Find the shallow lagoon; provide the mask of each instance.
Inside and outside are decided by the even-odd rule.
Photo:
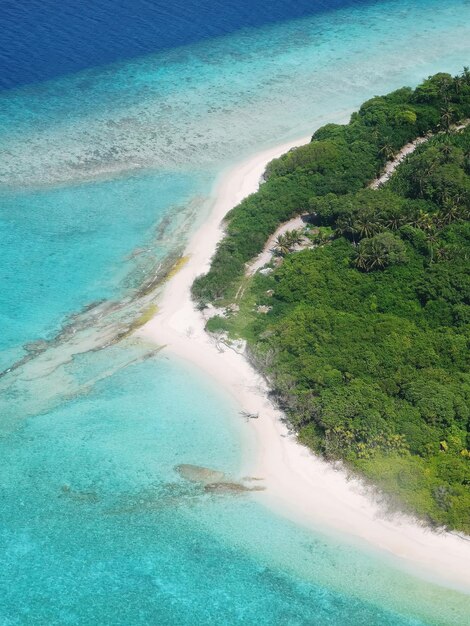
[[[270,513],[252,494],[220,495],[205,492],[199,485],[183,480],[174,467],[183,462],[220,469],[237,481],[243,477],[247,460],[240,457],[240,442],[248,457],[253,446],[248,426],[232,403],[195,370],[162,357],[129,366],[95,385],[92,391],[48,413],[25,421],[8,439],[1,441],[3,505],[1,511],[2,571],[0,614],[3,623],[218,624],[222,623],[301,624],[378,624],[403,625],[464,623],[466,601],[452,592],[443,591],[397,572],[372,555],[321,534],[312,534]]]

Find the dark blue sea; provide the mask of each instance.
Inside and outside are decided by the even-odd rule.
[[[3,0],[0,4],[0,88],[9,88],[28,83],[38,82],[91,67],[99,66],[232,33],[244,27],[256,27],[333,10],[342,7],[375,3],[374,0],[298,0],[294,2],[282,0],[186,0],[177,2],[156,0],[30,0],[23,2],[16,0]]]

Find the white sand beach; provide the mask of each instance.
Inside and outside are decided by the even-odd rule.
[[[286,516],[302,524],[328,531],[379,550],[391,557],[395,563],[431,580],[470,592],[470,539],[447,533],[432,532],[404,515],[391,515],[367,493],[365,488],[358,480],[349,480],[345,472],[338,470],[316,457],[306,448],[298,444],[280,420],[281,414],[269,401],[265,382],[244,357],[228,348],[221,352],[204,329],[204,318],[191,302],[190,289],[193,280],[208,269],[210,260],[223,233],[221,222],[228,211],[249,194],[256,191],[267,163],[292,147],[306,143],[308,137],[260,153],[227,172],[219,182],[211,215],[191,240],[185,253],[189,260],[166,284],[158,304],[158,314],[139,331],[140,335],[166,347],[167,351],[191,362],[209,375],[234,396],[241,409],[259,415],[258,419],[250,419],[246,427],[254,430],[258,448],[254,467],[249,468],[250,475],[261,478],[266,490],[253,496]]]

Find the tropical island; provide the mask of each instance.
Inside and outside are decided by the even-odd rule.
[[[273,395],[301,442],[328,460],[340,460],[388,494],[401,509],[415,514],[433,525],[470,532],[470,384],[468,343],[470,334],[470,129],[465,125],[470,115],[470,71],[466,67],[461,75],[436,74],[414,89],[406,88],[367,101],[346,125],[329,124],[317,130],[308,144],[290,151],[269,164],[261,187],[226,215],[225,236],[218,246],[208,273],[196,279],[191,291],[201,310],[212,304],[216,314],[207,321],[207,330],[229,341],[246,340],[246,351],[255,367],[265,375]],[[302,225],[279,235],[265,266],[252,272],[250,266],[280,225],[302,215]],[[413,149],[389,177],[379,180],[387,164],[409,143]]]

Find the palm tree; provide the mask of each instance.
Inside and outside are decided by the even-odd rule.
[[[449,199],[447,198],[443,200],[443,204],[442,209],[439,216],[440,223],[443,225],[447,225],[461,218],[461,212],[459,204],[453,199]]]
[[[345,236],[352,235],[354,241],[354,235],[358,233],[355,228],[355,225],[351,216],[346,216],[348,217],[339,218],[336,223],[336,231],[341,235]]]
[[[414,225],[418,228],[424,231],[431,231],[435,228],[434,216],[420,209],[419,213],[414,222]]]
[[[453,253],[452,249],[448,246],[441,246],[436,249],[436,257],[437,261],[447,261],[451,259],[453,255]]]
[[[433,155],[431,162],[423,162],[419,164],[414,170],[411,175],[411,179],[414,187],[418,196],[422,198],[425,197],[426,186],[428,182],[429,178],[432,173],[440,164],[440,160],[437,155],[435,158]]]
[[[295,230],[286,231],[285,235],[284,235],[287,242],[290,246],[292,248],[296,246],[301,244],[303,240],[303,233],[298,229],[293,229]]]
[[[439,92],[442,100],[446,105],[449,103],[450,97],[450,91],[452,84],[452,80],[447,77],[442,77],[439,84]]]
[[[321,246],[325,244],[330,241],[332,236],[324,231],[320,230],[316,236],[316,241],[318,246]]]
[[[354,221],[353,226],[356,233],[358,233],[361,238],[367,238],[371,237],[379,232],[383,229],[382,225],[372,216],[364,213],[358,215],[357,219]]]
[[[392,145],[387,141],[385,141],[382,145],[379,150],[379,154],[380,154],[384,157],[386,161],[389,161],[393,159],[396,153]]]
[[[286,236],[281,234],[277,238],[275,242],[275,249],[277,253],[281,256],[285,256],[287,254],[291,251],[291,248],[290,243]]]
[[[392,212],[385,223],[386,228],[393,231],[399,230],[403,226],[411,224],[412,222],[408,216],[397,209]]]
[[[432,264],[434,260],[434,253],[437,245],[439,241],[438,233],[436,229],[432,228],[427,232],[426,241],[427,241],[430,254],[430,263]]]
[[[355,262],[355,266],[368,272],[376,268],[381,268],[385,267],[387,259],[386,250],[374,239],[368,239],[363,242],[367,242],[367,246],[363,246],[362,242],[356,254]]]
[[[453,82],[456,94],[459,94],[461,91],[461,89],[465,81],[464,80],[463,75],[461,75],[455,77]]]
[[[464,82],[468,85],[470,85],[470,69],[468,66],[464,66],[463,70],[462,75],[461,75]]]
[[[358,250],[355,260],[355,265],[360,269],[362,269],[368,272],[376,268],[381,268],[385,267],[386,263],[386,256],[383,250],[377,247],[371,246],[369,250]]]
[[[453,112],[452,108],[448,105],[447,105],[441,109],[440,126],[444,131],[447,135],[449,133],[450,129],[453,119]]]
[[[354,262],[355,266],[359,269],[363,270],[368,271],[369,263],[369,257],[368,253],[363,250],[358,250],[355,257]]]
[[[404,244],[401,239],[386,231],[371,238],[363,239],[360,243],[354,260],[356,267],[367,272],[377,269],[382,269],[392,264],[396,264],[403,263],[406,259],[406,249]]]
[[[459,259],[459,261],[468,261],[469,256],[465,249],[461,246],[457,244],[441,245],[436,251],[436,259],[439,261],[447,261],[455,259]]]
[[[294,230],[286,231],[284,234],[280,234],[277,238],[275,242],[275,250],[279,255],[284,256],[293,250],[294,246],[301,244],[303,240],[303,234],[301,230],[297,229],[292,229]]]
[[[369,266],[370,270],[374,269],[375,267],[382,268],[386,266],[387,256],[385,250],[381,247],[377,245],[372,245],[369,255]]]
[[[449,140],[449,138],[446,138],[446,139],[441,145],[439,149],[440,153],[442,154],[444,163],[445,163],[449,162],[450,158],[451,155],[453,151],[453,147]]]

